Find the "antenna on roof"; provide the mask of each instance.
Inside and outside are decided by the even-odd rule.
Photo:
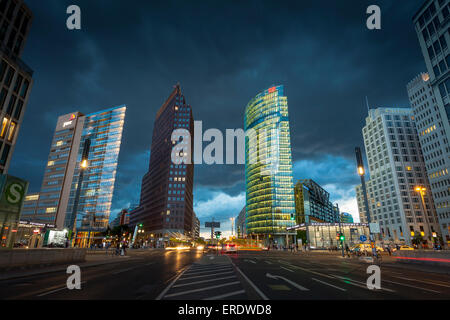
[[[368,113],[370,108],[369,107],[368,97],[367,96],[365,97],[367,109]]]

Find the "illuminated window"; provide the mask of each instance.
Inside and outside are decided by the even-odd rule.
[[[13,140],[16,127],[17,124],[15,122],[11,122],[10,125],[8,136],[8,141],[12,142],[11,141]]]
[[[0,138],[4,138],[5,134],[6,134],[6,130],[9,119],[8,120],[5,116],[5,118],[3,118],[2,125],[0,133]]]
[[[49,161],[47,166],[53,166],[54,165],[54,161]]]
[[[32,201],[37,200],[39,199],[39,195],[30,195],[25,197],[25,201]]]
[[[63,141],[57,141],[56,146],[61,146],[63,143]]]
[[[56,212],[56,207],[49,207],[51,208],[46,208],[46,213],[52,213]]]
[[[409,166],[407,166],[406,169],[407,171],[411,171],[413,169]]]

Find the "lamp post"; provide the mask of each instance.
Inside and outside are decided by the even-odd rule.
[[[377,257],[377,254],[375,246],[374,236],[370,229],[371,218],[370,215],[367,195],[365,181],[365,173],[361,150],[358,146],[357,148],[356,146],[355,151],[357,163],[357,168],[358,176],[359,174],[361,180],[362,190],[363,195],[367,221],[369,225],[369,235],[372,249],[372,253],[374,257]]]
[[[428,228],[429,235],[429,239],[433,238],[433,242],[434,244],[434,239],[430,224],[429,223],[428,216],[428,212],[426,209],[424,198],[424,195],[427,189],[425,187],[421,186],[417,186],[415,189],[415,191],[419,192],[421,197],[421,201],[424,217],[425,220]]]
[[[88,157],[90,148],[91,140],[90,138],[89,138],[85,140],[80,164],[79,175],[75,197],[73,207],[71,219],[71,223],[70,227],[72,228],[73,232],[74,235],[75,233],[75,242],[76,240],[76,219],[81,191],[81,187],[86,169],[88,168]]]

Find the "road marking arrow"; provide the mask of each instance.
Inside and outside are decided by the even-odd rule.
[[[284,277],[280,276],[273,275],[269,273],[266,273],[266,276],[269,278],[279,280],[279,279],[283,280],[296,288],[302,291],[308,291],[310,290],[306,288]]]

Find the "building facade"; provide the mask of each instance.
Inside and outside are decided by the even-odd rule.
[[[192,235],[193,239],[195,240],[199,238],[200,236],[200,221],[197,217],[194,211],[193,218]]]
[[[413,21],[427,69],[428,80],[422,82],[418,78],[408,85],[408,91],[412,106],[417,116],[417,120],[420,125],[419,133],[425,132],[421,139],[426,145],[423,149],[431,186],[439,219],[443,239],[445,244],[450,245],[450,181],[448,177],[448,172],[450,165],[450,147],[449,143],[450,135],[450,51],[449,46],[450,42],[449,25],[448,21],[450,9],[450,4],[448,0],[427,0],[413,18]]]
[[[76,231],[104,231],[108,225],[120,148],[126,108],[125,106],[121,106],[86,115],[76,112],[59,117],[57,123],[40,192],[36,194],[29,194],[26,199],[21,219],[22,220],[55,225],[59,229],[67,228],[71,231],[76,223]],[[89,150],[86,163],[82,165],[82,155],[86,143],[89,143]],[[81,165],[85,166],[82,179],[80,181]],[[76,200],[77,205],[73,206]]]
[[[289,122],[287,98],[284,94],[284,86],[275,86],[263,91],[250,101],[246,107],[245,112],[244,127],[246,134],[245,149],[246,153],[245,166],[246,192],[246,227],[248,235],[256,235],[267,243],[274,242],[284,245],[288,234],[295,237],[295,233],[287,232],[287,228],[295,224],[295,208]]]
[[[140,204],[131,214],[131,225],[143,224],[145,235],[157,238],[167,242],[172,235],[180,234],[192,238],[193,210],[193,189],[194,167],[193,163],[172,163],[172,150],[177,151],[179,147],[179,141],[172,140],[172,135],[176,129],[185,134],[182,140],[186,142],[189,137],[194,142],[194,121],[191,106],[187,104],[184,96],[179,85],[176,85],[173,91],[157,113],[153,131],[149,169],[142,181]]]
[[[411,244],[412,239],[416,234],[420,234],[429,239],[428,244],[432,244],[432,233],[437,231],[439,227],[433,200],[430,193],[423,194],[417,191],[418,187],[430,190],[427,174],[414,119],[413,113],[410,108],[379,108],[370,110],[363,131],[363,135],[370,177],[366,184],[371,221],[379,223],[381,232],[378,236],[379,241]],[[361,222],[367,223],[361,184],[356,189],[358,206]]]
[[[354,223],[354,221],[353,217],[350,213],[344,212],[343,212],[340,214],[341,218],[341,223]]]
[[[337,206],[333,205],[329,198],[330,198],[330,194],[314,181],[310,179],[304,179],[298,181],[294,188],[295,196],[296,221],[298,224],[314,222],[338,222],[339,216],[339,210]]]
[[[432,190],[423,190],[431,193],[433,197],[440,225],[440,235],[447,246],[450,244],[449,227],[450,208],[449,197],[450,179],[448,170],[449,164],[448,152],[449,148],[447,136],[435,95],[430,83],[430,76],[426,73],[422,73],[412,80],[407,86],[408,94],[415,119],[416,126],[430,184]]]
[[[246,238],[247,234],[246,223],[246,210],[245,205],[238,215],[235,221],[236,234],[238,238]]]
[[[11,162],[11,158],[13,153],[28,101],[33,81],[32,80],[33,72],[20,58],[29,32],[32,19],[32,13],[22,0],[1,0],[0,3],[0,173],[7,173]]]

